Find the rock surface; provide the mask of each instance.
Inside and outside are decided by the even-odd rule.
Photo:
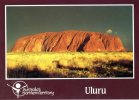
[[[67,30],[69,31],[57,32],[45,32],[33,35],[31,35],[19,38],[16,42],[12,50],[12,52],[60,52],[73,51],[71,52],[79,51],[90,52],[95,51],[93,52],[100,51],[125,51],[125,49],[120,38],[117,36],[116,36],[109,34],[97,32],[78,31],[75,30]]]

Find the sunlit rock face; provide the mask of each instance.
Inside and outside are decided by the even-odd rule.
[[[56,32],[44,32],[36,34],[23,37],[19,38],[16,42],[13,48],[12,47],[12,52],[65,52],[69,51],[74,52],[78,51],[78,52],[82,51],[85,52],[89,52],[106,51],[125,51],[125,49],[120,38],[117,36],[110,34],[98,32],[76,31],[78,30],[66,30],[68,31]]]

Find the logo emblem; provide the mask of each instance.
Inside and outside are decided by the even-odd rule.
[[[24,89],[27,89],[28,87],[28,85],[23,81],[16,81],[12,86],[8,84],[7,85],[12,88],[13,93],[17,96],[18,99],[20,96],[24,96],[22,93],[23,88]]]
[[[55,96],[54,95],[54,91],[43,90],[39,87],[28,87],[28,83],[27,85],[24,81],[17,81],[12,85],[7,84],[7,86],[11,87],[14,94],[15,96],[16,94],[17,98],[22,97],[20,96],[31,95],[42,95],[40,96],[45,95]]]

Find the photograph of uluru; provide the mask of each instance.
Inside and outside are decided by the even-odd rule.
[[[133,53],[134,53],[133,34],[133,10],[132,5],[120,5],[115,5],[79,5],[49,5],[41,6],[10,6],[6,5],[6,43],[7,47],[6,54],[6,74],[7,78],[41,78],[45,79],[50,78],[78,78],[82,79],[97,78],[133,78],[134,74]]]

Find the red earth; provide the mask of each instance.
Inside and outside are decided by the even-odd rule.
[[[12,50],[12,52],[64,52],[68,51],[77,52],[75,51],[81,52],[79,51],[88,52],[106,51],[126,51],[123,45],[121,40],[118,36],[106,33],[96,32],[79,31],[75,30],[66,30],[68,31],[56,32],[44,32],[36,34],[23,37],[19,38],[16,42]]]

